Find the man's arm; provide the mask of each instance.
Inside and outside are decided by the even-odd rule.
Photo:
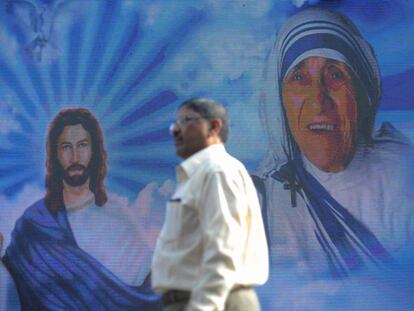
[[[203,236],[203,254],[199,282],[192,291],[191,297],[187,311],[193,311],[222,310],[228,295],[235,283],[236,279],[235,270],[240,265],[241,253],[244,248],[243,246],[246,240],[247,230],[245,221],[247,210],[247,201],[242,178],[239,174],[233,174],[230,178],[222,172],[216,172],[209,175],[203,187],[199,203],[200,223]]]

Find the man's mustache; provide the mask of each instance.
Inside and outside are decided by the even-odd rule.
[[[86,169],[87,168],[83,165],[78,163],[75,163],[71,165],[65,170],[68,172],[71,170],[81,170],[85,171]]]

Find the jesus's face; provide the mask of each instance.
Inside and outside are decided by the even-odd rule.
[[[92,157],[91,135],[85,130],[81,124],[65,126],[61,134],[58,139],[58,159],[60,164],[64,171],[64,181],[71,186],[81,186],[89,179],[89,172],[88,168]]]

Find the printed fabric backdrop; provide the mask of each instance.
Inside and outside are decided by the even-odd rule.
[[[295,0],[207,0],[203,1],[121,0],[117,1],[5,0],[0,2],[0,231],[4,237],[2,256],[10,241],[10,236],[16,221],[28,206],[45,195],[46,136],[49,123],[62,108],[85,107],[95,114],[103,130],[108,157],[108,172],[105,182],[108,192],[116,204],[129,209],[136,228],[136,239],[140,241],[141,255],[135,264],[140,266],[142,280],[149,271],[153,247],[164,218],[164,204],[174,190],[175,166],[179,163],[168,128],[175,119],[175,112],[180,102],[193,97],[208,97],[220,101],[227,107],[230,117],[230,133],[227,150],[242,161],[253,175],[257,173],[268,149],[268,140],[259,112],[261,96],[266,90],[264,74],[277,32],[288,17],[308,7],[324,7],[340,12],[352,20],[375,51],[381,72],[382,95],[375,122],[377,130],[385,120],[392,124],[405,141],[414,139],[414,24],[414,2],[407,0],[345,0],[341,1]],[[258,289],[263,310],[408,310],[414,308],[412,277],[414,271],[383,272],[338,280],[322,276],[312,277],[301,271],[300,266],[286,262],[281,270],[277,262],[272,262],[269,282]],[[19,310],[18,299],[13,284],[4,267],[0,265],[0,310]],[[412,248],[398,253],[405,263],[412,262]],[[112,248],[107,252],[118,252]]]

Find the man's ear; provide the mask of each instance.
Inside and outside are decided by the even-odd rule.
[[[211,122],[210,133],[217,137],[219,137],[219,134],[221,130],[222,126],[222,120],[218,119],[212,119]]]

